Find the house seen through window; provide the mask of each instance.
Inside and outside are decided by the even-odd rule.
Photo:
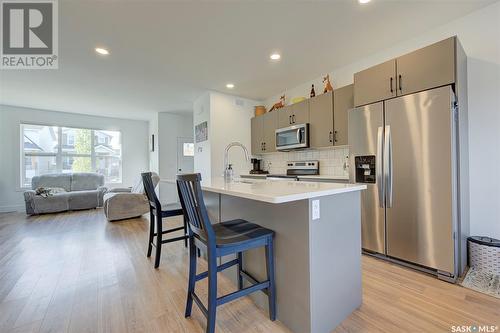
[[[50,173],[95,172],[104,175],[106,183],[118,183],[122,182],[121,135],[120,131],[109,131],[93,129],[74,128],[29,124],[21,124],[21,133],[22,137],[21,146],[23,160],[21,174],[21,185],[29,188],[33,176]]]

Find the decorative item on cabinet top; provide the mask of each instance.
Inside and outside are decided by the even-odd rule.
[[[259,105],[261,106],[255,106],[254,108],[255,112],[255,116],[259,116],[265,114],[267,112],[265,106]]]
[[[270,112],[276,109],[277,109],[281,108],[285,106],[285,94],[283,94],[280,98],[279,102],[275,103],[269,111]]]
[[[331,84],[329,74],[328,74],[323,78],[324,88],[323,93],[326,93],[330,91],[333,91],[333,88]]]

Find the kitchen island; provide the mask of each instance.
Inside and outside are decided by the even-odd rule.
[[[360,191],[367,187],[362,185],[308,182],[237,179],[226,183],[222,177],[202,181],[205,202],[212,223],[241,218],[261,225],[275,231],[275,271],[277,295],[277,319],[294,332],[300,333],[313,332],[330,332],[346,318],[349,314],[361,305],[362,294],[361,283],[361,260]],[[266,276],[264,248],[245,252],[243,259],[243,268],[258,280],[264,280]],[[261,293],[255,293],[251,295],[257,305],[267,311],[267,297]],[[236,283],[236,268],[228,270],[224,273]],[[227,256],[222,263],[235,258]]]

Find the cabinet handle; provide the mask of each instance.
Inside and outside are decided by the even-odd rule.
[[[333,133],[331,130],[329,133],[329,142],[333,142]]]
[[[390,77],[390,92],[393,93],[393,77]]]
[[[292,115],[292,123],[295,124],[295,115]]]
[[[337,137],[337,131],[334,131],[334,142],[338,142]]]
[[[264,141],[263,145],[264,149],[263,148],[264,152],[266,149],[266,144]]]
[[[292,117],[290,114],[289,119],[289,124],[292,124]]]
[[[402,75],[400,74],[398,78],[400,79],[398,81],[399,89],[402,93]]]

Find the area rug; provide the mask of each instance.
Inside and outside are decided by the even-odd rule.
[[[490,295],[500,299],[500,275],[497,275],[480,270],[470,268],[467,273],[461,284],[463,286],[470,289]]]

